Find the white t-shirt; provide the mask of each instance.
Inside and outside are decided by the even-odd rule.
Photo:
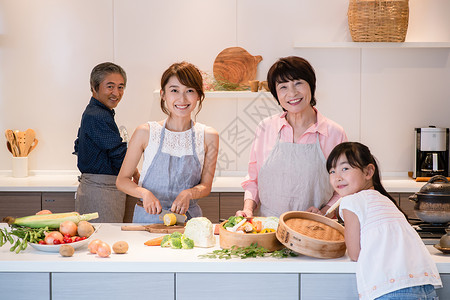
[[[165,131],[164,143],[161,150],[163,153],[167,153],[173,156],[180,157],[186,155],[193,155],[192,138],[192,129],[182,132],[174,132],[167,129]],[[139,184],[141,186],[147,172],[159,148],[163,126],[154,121],[152,122],[148,122],[150,129],[148,144],[144,152],[144,157]],[[203,170],[203,168],[205,153],[204,145],[205,131],[206,125],[196,122],[194,126],[195,132],[195,146],[196,154]]]
[[[360,223],[360,241],[361,249],[357,263],[357,269],[356,274],[358,291],[361,299],[373,299],[394,291],[407,287],[431,284],[438,288],[443,286],[436,266],[424,244],[417,233],[407,221],[403,214],[396,207],[391,200],[375,190],[364,190],[342,198],[339,211],[341,218],[343,218],[342,210],[346,209],[356,214]]]

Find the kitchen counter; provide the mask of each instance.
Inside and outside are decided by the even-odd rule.
[[[9,244],[0,248],[0,285],[2,289],[2,296],[12,296],[16,299],[28,299],[33,294],[33,299],[79,299],[92,294],[104,296],[100,299],[122,299],[121,296],[137,297],[143,293],[151,293],[154,299],[227,299],[236,294],[246,293],[260,299],[357,299],[355,271],[356,263],[351,261],[347,255],[336,259],[322,259],[300,256],[280,259],[268,257],[243,259],[235,258],[229,260],[221,259],[202,259],[197,256],[219,249],[219,237],[215,235],[217,244],[211,248],[196,248],[188,250],[144,246],[144,242],[160,235],[141,231],[121,231],[120,226],[125,224],[101,224],[100,228],[91,239],[98,238],[112,246],[116,241],[122,240],[127,241],[130,247],[127,254],[113,254],[108,258],[101,258],[88,252],[86,245],[78,249],[72,257],[63,257],[56,253],[41,252],[30,246],[18,254],[9,251]],[[450,282],[450,256],[442,254],[432,246],[426,246],[436,263],[445,287],[438,292],[442,299],[450,295],[450,288],[444,289]],[[27,294],[28,290],[23,290],[24,285],[30,286],[32,290]],[[17,291],[21,291],[22,298],[16,298]],[[6,223],[0,223],[0,228],[5,227]]]
[[[219,249],[219,236],[216,235],[216,246],[209,248],[195,248],[191,250],[187,250],[145,246],[143,242],[162,235],[143,231],[121,231],[121,227],[126,224],[101,224],[94,237],[106,242],[111,246],[116,242],[122,240],[127,241],[130,247],[126,255],[113,254],[108,258],[101,258],[95,255],[88,253],[87,246],[77,249],[73,257],[62,257],[57,253],[51,253],[39,251],[30,246],[18,254],[9,251],[9,243],[0,248],[0,272],[135,272],[146,272],[150,270],[154,272],[239,272],[244,270],[248,273],[260,272],[273,273],[355,273],[355,263],[350,260],[347,255],[336,259],[319,259],[301,255],[297,257],[285,258],[281,259],[268,257],[262,258],[238,259],[202,259],[197,256]],[[432,246],[427,245],[440,273],[450,273],[450,255],[444,255]],[[0,223],[0,228],[6,227],[6,223]]]
[[[30,172],[30,176],[23,178],[12,178],[10,172],[4,172],[0,173],[0,191],[11,192],[76,192],[78,185],[77,177],[79,173],[75,171],[68,171],[66,172]],[[406,176],[385,176],[382,181],[384,186],[388,192],[397,193],[413,193],[418,192],[425,182],[415,182],[415,180]],[[213,183],[212,192],[244,192],[240,184],[244,179],[245,174],[240,173],[235,176],[216,176]]]
[[[150,270],[154,272],[239,272],[243,270],[250,273],[258,272],[269,273],[297,273],[301,272],[314,273],[355,273],[355,264],[346,256],[336,259],[319,259],[303,256],[280,259],[270,257],[253,259],[201,259],[197,256],[219,249],[219,236],[216,235],[216,246],[209,248],[195,248],[191,250],[187,250],[145,246],[144,242],[161,234],[151,233],[144,231],[121,231],[120,227],[125,224],[101,224],[95,236],[111,246],[117,241],[123,240],[128,242],[130,249],[126,255],[113,254],[108,258],[101,258],[95,255],[88,253],[87,246],[81,248],[71,257],[62,257],[57,253],[49,253],[36,250],[30,246],[24,251],[17,254],[9,251],[9,244],[0,248],[0,272],[133,272],[146,272]],[[442,264],[443,272],[450,272],[450,258],[437,256]]]

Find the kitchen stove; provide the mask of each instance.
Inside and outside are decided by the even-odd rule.
[[[410,218],[408,221],[417,232],[423,241],[425,245],[433,245],[439,243],[440,238],[446,233],[446,229],[450,227],[448,223],[444,224],[435,224],[422,221],[422,220]]]

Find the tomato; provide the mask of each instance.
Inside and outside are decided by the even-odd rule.
[[[75,238],[75,242],[81,241],[82,239],[82,238],[78,236],[76,237]]]
[[[63,243],[59,240],[57,239],[56,239],[52,242],[56,245],[61,244]]]
[[[41,244],[46,244],[44,240],[40,240],[39,243],[39,244],[43,245]]]
[[[63,241],[65,242],[63,243],[72,243],[72,238],[68,237],[69,238],[65,237],[64,237]]]

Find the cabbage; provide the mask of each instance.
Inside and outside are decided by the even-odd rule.
[[[213,226],[210,220],[204,217],[191,218],[187,223],[185,227],[184,236],[193,240],[196,247],[214,247],[215,243],[214,231]]]

